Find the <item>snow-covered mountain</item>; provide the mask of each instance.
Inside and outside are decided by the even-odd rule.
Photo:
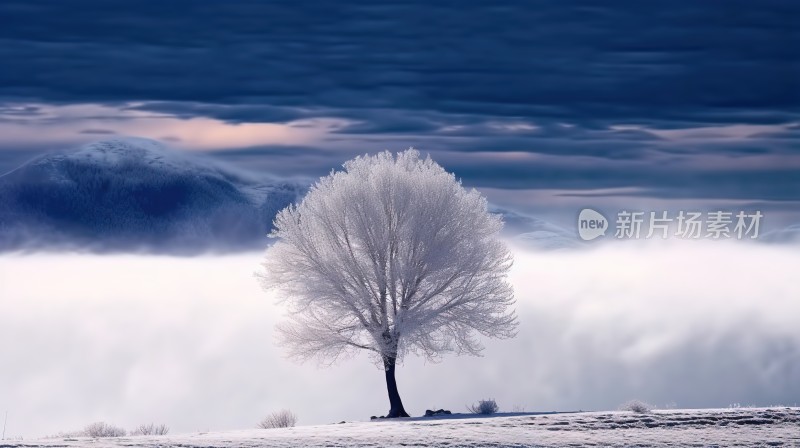
[[[154,141],[144,139],[125,138],[94,143],[76,150],[42,156],[0,177],[0,250],[40,248],[73,248],[93,250],[134,250],[194,253],[212,250],[254,249],[267,243],[266,237],[276,212],[299,198],[306,191],[307,183],[277,180],[245,173],[210,158],[173,151]]]
[[[91,144],[74,150],[44,155],[0,177],[0,250],[71,249],[98,251],[136,251],[182,253],[190,254],[208,251],[256,250],[268,243],[267,235],[277,211],[301,198],[310,184],[308,180],[287,181],[247,172],[209,157],[172,150],[153,140],[134,138],[119,138]],[[543,250],[577,247],[581,244],[571,232],[536,218],[507,209],[493,208],[492,212],[502,214],[505,224],[504,234],[526,247]]]
[[[533,250],[549,250],[572,249],[587,246],[577,238],[576,233],[563,228],[538,218],[503,208],[492,208],[490,212],[499,214],[503,217],[504,225],[503,233],[521,247]]]

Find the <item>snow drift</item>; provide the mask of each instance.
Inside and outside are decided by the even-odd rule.
[[[373,422],[344,422],[336,424],[278,429],[199,433],[161,437],[79,438],[60,438],[37,441],[12,441],[4,446],[14,448],[95,446],[99,448],[130,447],[152,448],[170,446],[191,448],[296,447],[326,447],[337,446],[360,447],[430,447],[447,446],[470,447],[630,447],[743,446],[797,446],[800,436],[796,426],[800,423],[800,408],[775,408],[688,410],[657,411],[649,414],[634,414],[627,412],[603,412],[538,415],[512,415],[483,418],[454,419],[426,418]]]

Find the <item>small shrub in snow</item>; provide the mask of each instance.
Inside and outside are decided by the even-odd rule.
[[[100,438],[107,437],[122,437],[126,435],[126,431],[124,429],[102,422],[96,422],[86,426],[82,432],[82,435],[88,437]]]
[[[131,435],[135,436],[144,435],[165,435],[169,433],[169,428],[165,424],[157,425],[152,423],[148,424],[142,424],[137,427],[131,431]]]
[[[490,415],[495,413],[499,410],[499,406],[496,403],[494,399],[488,399],[486,400],[481,400],[475,405],[471,405],[467,406],[469,411],[475,414]]]
[[[289,410],[285,409],[280,411],[274,412],[262,420],[258,425],[259,428],[267,429],[276,428],[284,428],[293,427],[296,425],[298,418],[294,413]]]
[[[639,400],[631,400],[619,406],[619,410],[632,412],[637,413],[649,413],[652,409],[652,405],[646,403]]]
[[[71,440],[77,437],[84,437],[84,433],[83,429],[78,431],[73,431],[67,432],[61,431],[57,433],[52,435],[44,436],[44,439],[51,439],[62,438],[66,440]]]

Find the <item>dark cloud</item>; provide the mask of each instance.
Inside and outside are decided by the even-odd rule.
[[[0,95],[56,101],[186,101],[246,107],[194,110],[233,120],[287,120],[299,113],[296,109],[309,106],[353,110],[384,108],[417,111],[607,122],[631,120],[713,122],[781,122],[797,116],[800,33],[795,25],[800,6],[790,1],[703,3],[688,0],[659,4],[619,0],[599,6],[593,2],[577,1],[533,5],[523,0],[492,4],[454,4],[428,1],[380,2],[353,0],[342,2],[207,2],[177,1],[168,3],[80,0],[72,2],[10,1],[1,4],[0,55],[7,65],[0,75]]]
[[[438,158],[444,166],[455,173],[470,186],[509,189],[577,190],[612,189],[637,189],[638,193],[624,193],[624,195],[668,199],[726,199],[783,201],[794,202],[800,201],[800,180],[797,165],[783,167],[766,164],[762,167],[742,165],[735,165],[722,168],[717,166],[699,166],[687,161],[673,163],[642,160],[605,160],[597,158],[584,158],[567,162],[565,158],[498,160],[489,156],[468,158],[458,155]]]
[[[325,111],[315,110],[308,110],[300,108],[274,106],[267,104],[221,104],[199,103],[190,101],[180,102],[155,101],[133,106],[125,106],[123,110],[143,111],[163,113],[168,115],[186,119],[200,116],[205,117],[212,117],[227,122],[235,123],[286,122],[307,118],[312,118],[324,115]]]
[[[61,2],[8,0],[0,3],[0,123],[11,120],[69,120],[27,103],[54,104],[100,103],[121,108],[120,116],[94,117],[105,120],[124,119],[129,112],[184,118],[211,117],[231,123],[276,122],[300,126],[319,118],[339,118],[345,123],[315,147],[279,146],[220,151],[216,155],[251,168],[312,176],[323,174],[353,155],[384,149],[400,150],[411,145],[429,151],[471,185],[510,189],[565,189],[636,188],[655,197],[711,197],[789,201],[800,195],[796,158],[800,144],[800,32],[796,25],[800,4],[788,0],[701,2],[689,0],[661,3],[616,0],[600,4],[586,0],[535,4],[522,0],[483,4],[421,1],[265,2],[250,0],[207,2],[178,0],[166,3],[87,0]],[[658,131],[677,131],[709,127],[715,138],[666,137]],[[742,136],[724,126],[771,125]],[[0,149],[19,149],[24,143],[0,141]],[[84,134],[104,130],[102,125],[82,125]],[[728,167],[730,159],[753,160],[753,164]],[[0,167],[10,165],[11,157],[1,156]],[[511,153],[538,156],[520,160]]]

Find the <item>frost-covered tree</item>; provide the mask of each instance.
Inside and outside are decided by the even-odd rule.
[[[434,361],[447,352],[478,354],[482,349],[476,335],[505,338],[515,335],[516,321],[512,286],[505,279],[513,259],[498,234],[503,225],[499,216],[487,213],[487,202],[476,190],[463,188],[457,179],[429,158],[422,159],[418,151],[410,149],[394,156],[389,152],[359,157],[345,163],[343,171],[334,172],[318,181],[298,205],[289,206],[277,215],[271,235],[279,240],[268,249],[260,276],[266,289],[277,289],[279,300],[288,306],[288,320],[277,326],[282,342],[293,356],[302,360],[313,358],[327,364],[363,349],[371,353],[376,363],[384,369],[390,403],[389,417],[407,417],[395,381],[395,365],[408,353],[420,354]]]

